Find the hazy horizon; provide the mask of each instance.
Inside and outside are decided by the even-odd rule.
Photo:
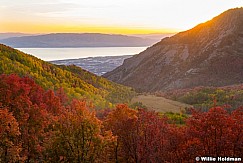
[[[118,35],[130,35],[128,36],[136,35],[156,35],[171,34],[175,34],[179,32],[166,32],[162,33],[164,32],[158,33],[145,33],[139,34],[133,33],[129,34],[115,33],[109,33],[93,32],[55,32],[39,33],[23,32],[0,32],[0,34],[21,34],[34,35],[38,35],[53,34],[63,34],[61,33],[70,34],[103,34]]]

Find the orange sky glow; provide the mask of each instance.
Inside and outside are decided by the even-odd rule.
[[[23,22],[15,23],[9,22],[3,25],[2,26],[2,32],[10,32],[17,33],[15,32],[28,33],[33,33],[31,34],[38,33],[77,33],[81,32],[94,33],[100,33],[121,34],[139,34],[160,33],[176,33],[180,31],[180,29],[176,29],[170,28],[166,29],[166,28],[157,29],[153,28],[149,29],[150,28],[133,27],[129,27],[109,26],[87,25],[81,24],[83,25],[74,25],[56,24],[52,25],[48,24],[38,24],[29,22],[25,23]],[[15,27],[17,26],[18,28]],[[6,30],[3,29],[8,29]]]
[[[35,0],[30,1],[28,0],[2,0],[0,6],[0,33],[7,32],[36,33],[70,33],[81,33],[85,32],[94,33],[136,34],[161,33],[174,33],[191,28],[198,24],[208,20],[228,9],[243,6],[243,1],[239,0],[196,0],[141,0],[102,0],[104,1],[96,0],[68,0],[41,0],[43,1]]]

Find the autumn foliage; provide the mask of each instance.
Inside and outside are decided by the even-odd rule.
[[[232,112],[230,112],[221,107],[213,107],[207,112],[203,112],[194,111],[191,117],[187,118],[185,125],[177,125],[172,123],[166,117],[152,111],[148,111],[141,109],[135,110],[130,108],[124,104],[117,105],[115,109],[108,109],[97,114],[92,105],[83,100],[69,99],[61,88],[55,92],[51,90],[45,90],[34,82],[32,79],[26,77],[21,78],[16,75],[0,75],[0,162],[109,162],[132,162],[141,163],[150,162],[154,163],[169,162],[195,162],[195,157],[202,156],[225,156],[238,157],[242,156],[243,150],[243,107],[240,107]]]
[[[127,102],[136,94],[131,88],[121,85],[112,82],[102,77],[93,74],[81,68],[74,65],[66,66],[62,65],[58,66],[41,60],[33,56],[29,55],[17,50],[7,46],[0,44],[0,74],[16,74],[22,77],[27,76],[37,83],[43,88],[57,91],[60,87],[70,98],[86,99],[86,101],[91,101],[97,109],[103,109],[109,107],[115,106],[119,102]]]
[[[106,152],[112,147],[116,139],[110,131],[101,131],[102,127],[102,122],[96,118],[95,113],[88,110],[88,107],[84,101],[72,100],[71,102],[63,100],[68,99],[60,89],[56,94],[50,90],[46,91],[39,86],[31,79],[26,77],[22,78],[15,75],[0,75],[0,118],[1,116],[0,133],[1,140],[0,149],[0,161],[13,162],[19,161],[32,162],[44,160],[48,162],[56,162],[60,161],[71,162],[93,162],[96,160],[106,160],[109,156]]]

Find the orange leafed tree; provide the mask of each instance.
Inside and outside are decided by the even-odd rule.
[[[20,153],[21,151],[21,147],[17,140],[20,135],[18,122],[16,120],[12,114],[5,108],[1,108],[0,111],[0,162],[16,162],[21,161]]]
[[[111,153],[109,152],[113,147],[116,141],[116,137],[113,136],[111,132],[107,131],[102,132],[102,122],[97,119],[94,112],[89,111],[84,101],[73,100],[71,104],[67,109],[65,113],[64,111],[56,124],[56,133],[53,138],[52,142],[49,147],[49,161],[53,161],[56,162],[60,161],[69,162],[107,162],[112,161]]]

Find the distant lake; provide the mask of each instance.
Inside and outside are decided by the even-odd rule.
[[[19,50],[28,54],[30,54],[39,58],[45,61],[61,60],[68,59],[74,59],[90,57],[105,56],[115,56],[128,55],[132,55],[137,54],[145,50],[148,47],[92,47],[88,48],[16,48]]]

